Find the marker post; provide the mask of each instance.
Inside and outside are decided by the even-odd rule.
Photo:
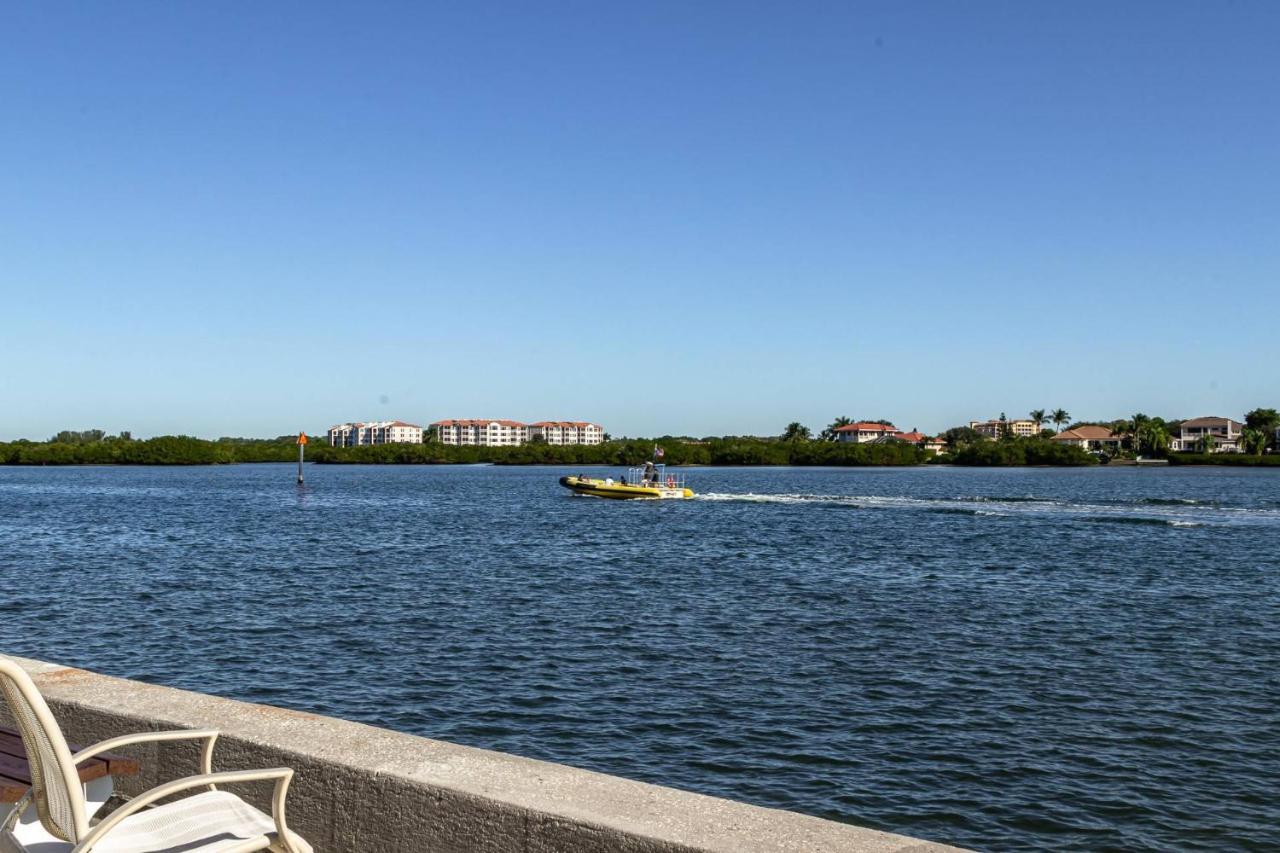
[[[297,483],[300,485],[304,483],[303,465],[304,461],[305,449],[308,439],[305,432],[300,432],[297,441],[299,452],[298,458]]]

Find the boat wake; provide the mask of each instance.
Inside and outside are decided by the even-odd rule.
[[[1218,502],[1187,499],[1143,498],[1127,500],[1078,501],[1027,496],[963,496],[943,498],[919,498],[898,496],[746,493],[703,493],[696,500],[742,503],[821,506],[865,510],[902,510],[989,517],[1039,517],[1088,523],[1154,525],[1182,528],[1260,524],[1280,525],[1280,511],[1266,508],[1224,506]]]

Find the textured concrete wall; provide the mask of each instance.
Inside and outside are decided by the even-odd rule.
[[[719,853],[818,853],[822,851],[940,851],[954,848],[788,812],[757,807],[549,763],[402,734],[357,723],[134,682],[23,659],[71,741],[86,744],[120,734],[176,728],[215,728],[223,731],[215,755],[214,770],[287,766],[297,771],[287,804],[289,824],[321,852],[374,851],[381,853],[550,853],[554,851],[657,853],[712,851]],[[144,774],[120,785],[126,797],[162,781],[197,772],[198,757],[195,745],[139,746]],[[251,792],[246,798],[266,803]]]

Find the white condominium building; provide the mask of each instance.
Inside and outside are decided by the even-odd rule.
[[[329,445],[334,446],[350,446],[375,445],[393,443],[422,443],[424,430],[420,426],[396,420],[390,421],[355,423],[346,423],[331,427],[328,431]]]
[[[600,425],[588,422],[548,421],[526,424],[518,421],[502,419],[448,419],[433,423],[439,443],[454,445],[501,446],[518,446],[536,438],[541,439],[552,445],[590,445],[601,444],[604,440],[604,430]]]
[[[1027,437],[1033,437],[1039,435],[1039,428],[1034,421],[1023,419],[1009,420],[970,421],[969,427],[986,437],[993,439],[998,439],[1002,437],[1006,428],[1012,436]]]
[[[437,429],[437,440],[444,444],[457,445],[502,446],[511,446],[524,444],[528,437],[528,427],[523,423],[511,420],[461,419],[449,419],[436,422],[432,425]]]
[[[596,424],[587,422],[562,422],[544,421],[528,425],[528,440],[543,439],[549,445],[592,445],[604,443],[604,432],[602,427]]]

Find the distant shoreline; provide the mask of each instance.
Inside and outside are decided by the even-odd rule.
[[[676,467],[913,467],[927,465],[953,465],[957,467],[1078,467],[1098,465],[1102,461],[1082,449],[1039,437],[987,440],[961,445],[950,454],[937,456],[919,445],[903,441],[865,442],[725,436],[701,440],[665,436],[656,438],[616,439],[597,444],[555,445],[533,442],[509,446],[452,445],[435,442],[333,447],[319,442],[306,446],[306,461],[318,464],[465,464],[633,467],[652,459]],[[43,467],[89,465],[168,466],[269,463],[297,464],[299,450],[295,438],[206,440],[187,436],[162,436],[138,441],[124,436],[105,436],[86,441],[0,442],[0,465]],[[1169,466],[1280,467],[1280,454],[1177,454],[1167,457]]]
[[[948,469],[971,470],[998,469],[1006,470],[1019,469],[1052,470],[1089,468],[1097,470],[1134,469],[1166,471],[1172,468],[1188,467],[1193,468],[1280,470],[1280,456],[1274,461],[1250,462],[1246,461],[1184,462],[1157,465],[1107,464],[1092,466],[1041,464],[1001,465],[967,465],[951,463],[875,464],[705,463],[692,463],[667,466],[684,470],[740,469],[745,468],[828,469]],[[297,463],[277,460],[180,463],[114,462],[52,463],[1,463],[0,469],[82,469],[86,468],[125,469],[166,468],[171,469],[194,468],[226,468],[243,466],[272,465],[292,468]],[[608,463],[536,462],[350,462],[336,463],[307,460],[306,468],[323,466],[414,467],[573,468],[615,470],[626,466]]]

